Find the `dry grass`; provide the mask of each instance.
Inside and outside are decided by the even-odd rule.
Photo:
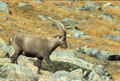
[[[94,11],[98,14],[94,15],[94,13],[85,11],[82,12],[77,10],[73,8],[73,10],[71,11],[64,9],[58,6],[55,6],[54,3],[60,3],[65,5],[69,7],[76,6],[81,7],[88,1],[78,1],[80,2],[75,1],[72,5],[68,2],[62,1],[51,1],[45,0],[45,2],[41,4],[34,2],[30,0],[2,0],[7,3],[8,3],[9,10],[12,12],[12,15],[11,15],[4,13],[0,13],[0,15],[5,17],[9,19],[10,20],[5,20],[1,18],[0,19],[0,26],[3,28],[4,32],[0,34],[0,37],[4,39],[7,43],[11,36],[13,36],[18,32],[24,32],[29,33],[33,35],[41,36],[46,37],[54,36],[59,34],[59,30],[56,30],[49,25],[53,22],[49,21],[41,21],[37,16],[38,14],[52,17],[54,19],[61,20],[59,19],[64,19],[65,17],[73,19],[82,23],[82,28],[78,29],[81,31],[85,31],[84,32],[92,37],[92,39],[88,39],[84,37],[83,37],[80,39],[76,39],[72,37],[67,37],[67,41],[69,46],[70,47],[66,49],[72,50],[82,46],[88,46],[94,48],[96,48],[102,50],[110,51],[114,52],[119,53],[120,49],[120,44],[117,42],[111,39],[106,39],[102,38],[103,35],[110,34],[116,35],[120,36],[120,32],[115,29],[119,27],[120,27],[120,10],[111,8],[109,7],[103,7],[104,4],[109,2],[111,1],[107,1],[96,1],[94,2],[102,6],[103,11]],[[97,16],[103,13],[107,13],[106,12],[112,15],[113,17],[117,22],[118,23],[114,23],[109,21],[100,20]],[[31,8],[18,8],[17,6],[19,2],[26,2],[30,4],[31,6]],[[86,21],[82,21],[79,19],[75,19],[78,14],[82,15],[79,17],[82,18],[86,19]],[[120,4],[120,2],[116,1],[112,1],[111,2],[114,5],[119,6]],[[67,30],[67,34],[72,35],[69,31],[70,30]],[[10,22],[11,23],[6,23],[6,22]],[[94,16],[90,15],[93,14]],[[113,77],[115,77],[114,74]],[[59,47],[58,49],[60,49]],[[2,24],[3,23],[5,24]],[[39,29],[41,30],[38,30]]]

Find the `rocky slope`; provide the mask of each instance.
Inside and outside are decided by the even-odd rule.
[[[17,0],[1,0],[0,3],[0,59],[0,80],[5,81],[5,80],[18,81],[18,80],[25,81],[70,81],[68,80],[75,81],[119,81],[120,79],[120,62],[119,64],[120,58],[120,53],[119,55],[120,45],[119,43],[120,39],[119,34],[120,28],[120,2],[118,1],[83,1],[75,0],[73,3],[71,0],[65,1],[53,1],[43,0],[45,1],[37,0],[24,0],[26,1],[21,0],[15,1]],[[11,64],[11,60],[8,57],[14,54],[14,48],[11,46],[7,45],[10,37],[14,36],[16,33],[23,32],[31,34],[36,36],[43,37],[49,37],[54,36],[59,34],[59,31],[55,25],[54,22],[49,21],[48,18],[54,18],[52,19],[58,20],[63,23],[67,31],[67,39],[68,45],[69,47],[65,50],[59,48],[51,54],[51,59],[54,66],[57,70],[55,74],[51,72],[51,68],[47,65],[45,61],[43,62],[42,67],[42,75],[38,75],[37,72],[37,63],[36,58],[29,58],[24,56],[20,56],[18,60],[19,65],[13,64]]]

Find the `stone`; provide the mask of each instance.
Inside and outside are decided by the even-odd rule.
[[[3,39],[1,37],[0,40],[0,48],[6,45]]]
[[[5,64],[3,64],[5,65],[1,67],[0,73],[0,77],[3,78],[14,81],[19,81],[17,80],[22,81],[38,81],[39,77],[35,74],[28,68],[24,66],[20,66],[15,64],[7,63]]]
[[[102,20],[106,20],[114,22],[116,22],[112,16],[113,15],[107,14],[109,13],[105,13],[98,16],[98,18]]]
[[[120,55],[119,54],[108,51],[104,51],[92,48],[91,48],[87,46],[82,46],[84,47],[77,48],[75,52],[75,56],[76,55],[80,53],[83,53],[89,55],[90,55],[90,56],[102,61],[111,60],[120,60]]]
[[[107,3],[103,5],[104,7],[111,6],[112,6],[112,3]]]
[[[111,79],[111,75],[103,66],[95,65],[94,65],[80,58],[76,58],[74,55],[74,51],[66,50],[68,51],[57,50],[55,51],[54,51],[50,57],[54,66],[58,72],[59,71],[61,70],[70,71],[68,72],[75,70],[76,69],[80,69],[81,68],[86,70],[87,71],[95,71],[99,76],[103,76],[110,77]],[[42,68],[43,68],[50,71],[52,69],[47,67],[49,67],[44,61],[42,64]],[[61,66],[63,67],[60,67]]]
[[[120,27],[118,27],[117,30],[120,31]]]
[[[74,32],[74,36],[72,37],[79,38],[84,35],[84,32],[76,30],[70,30],[73,34]]]
[[[103,38],[110,38],[118,42],[120,42],[120,36],[114,35],[103,35]]]
[[[31,0],[38,3],[41,3],[45,0]]]
[[[0,17],[1,18],[5,20],[8,20],[8,18],[1,16]]]
[[[82,7],[87,11],[92,11],[97,10],[101,10],[101,6],[98,5],[92,2],[88,2]]]
[[[9,10],[7,4],[1,1],[0,2],[0,12],[3,11],[9,14]]]
[[[30,4],[26,3],[18,3],[18,7],[20,7],[31,6]]]

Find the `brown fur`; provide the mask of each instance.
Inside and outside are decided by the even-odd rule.
[[[54,72],[55,72],[55,68],[53,66],[49,57],[54,50],[59,46],[61,46],[63,48],[67,48],[66,37],[64,36],[60,36],[60,35],[53,37],[46,38],[38,37],[33,36],[28,34],[22,33],[20,33],[18,34],[12,38],[10,40],[15,50],[15,54],[13,55],[11,59],[12,61],[12,63],[16,63],[17,65],[17,59],[22,53],[22,51],[24,55],[30,57],[37,57],[38,59],[39,64],[38,67],[38,73],[41,74],[40,70],[41,66],[41,63],[44,58],[45,60],[49,65],[52,69],[53,71]]]

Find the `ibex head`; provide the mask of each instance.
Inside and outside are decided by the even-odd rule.
[[[66,31],[63,24],[61,22],[51,19],[50,20],[54,21],[56,25],[61,32],[61,35],[59,37],[59,44],[61,47],[62,48],[67,48],[68,46],[67,47],[66,36]]]

